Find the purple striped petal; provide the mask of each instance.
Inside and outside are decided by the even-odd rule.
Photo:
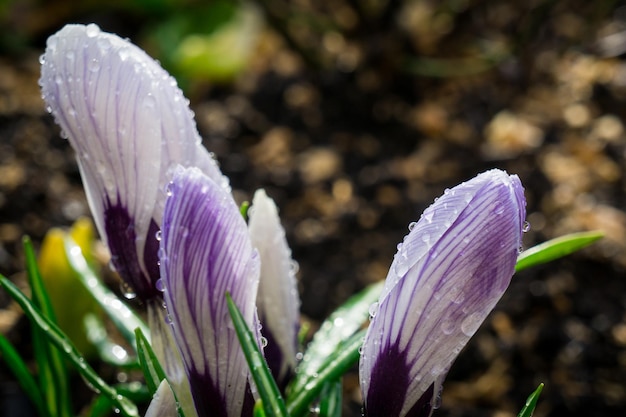
[[[252,246],[246,224],[230,194],[195,168],[181,169],[176,170],[168,191],[171,195],[166,202],[163,221],[160,255],[162,277],[165,290],[164,297],[171,322],[175,340],[179,348],[188,376],[195,405],[199,416],[241,416],[246,397],[248,368],[230,318],[225,301],[225,293],[229,291],[252,330],[258,327],[255,310],[259,271],[259,256]]]
[[[95,24],[87,25],[68,25],[48,39],[45,53],[41,56],[42,68],[40,83],[43,99],[75,151],[87,196],[98,230],[111,249],[113,265],[141,299],[147,300],[158,295],[153,285],[158,278],[156,230],[160,227],[165,198],[164,189],[175,165],[197,166],[227,189],[228,183],[211,156],[203,147],[188,103],[173,78],[142,50],[115,35],[101,32]]]
[[[390,270],[378,305],[372,306],[373,317],[364,342],[360,365],[361,387],[365,401],[366,417],[429,416],[437,404],[442,381],[456,357],[496,304],[509,284],[521,243],[523,224],[525,217],[525,202],[522,186],[517,176],[510,176],[501,170],[490,170],[446,192],[421,215],[420,221],[410,226],[411,231],[399,246]]]
[[[286,239],[284,230],[280,222],[277,208],[273,200],[267,196],[264,190],[258,190],[254,196],[252,206],[249,212],[249,229],[253,245],[259,251],[261,262],[261,274],[257,299],[257,305],[260,322],[263,326],[262,332],[267,341],[264,352],[266,359],[274,377],[283,389],[295,370],[298,343],[297,336],[299,325],[299,299],[295,274],[297,264],[291,259],[291,252]]]

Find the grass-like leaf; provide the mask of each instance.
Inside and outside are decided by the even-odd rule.
[[[0,284],[7,292],[22,308],[34,327],[37,327],[60,352],[63,352],[63,357],[73,364],[86,381],[93,389],[98,391],[108,398],[116,409],[123,415],[129,417],[133,417],[138,416],[138,411],[136,406],[127,398],[118,393],[115,389],[107,384],[98,375],[86,362],[70,341],[54,323],[42,314],[35,306],[13,283],[0,274]]]
[[[127,349],[113,341],[109,336],[103,323],[100,318],[93,314],[87,314],[84,318],[84,326],[87,338],[96,349],[98,353],[98,357],[104,362],[117,367],[130,368],[137,368],[139,364],[136,357],[130,355]]]
[[[319,414],[320,417],[341,417],[342,411],[342,406],[343,388],[342,379],[337,379],[339,380],[327,382],[320,395]]]
[[[161,383],[164,379],[166,381],[176,400],[176,409],[178,417],[185,417],[184,412],[176,395],[169,382],[165,373],[157,357],[145,335],[139,327],[135,331],[137,343],[137,352],[141,369],[145,378],[148,391],[153,396],[156,394]]]
[[[535,409],[540,395],[545,384],[541,383],[538,387],[528,398],[525,405],[522,409],[518,415],[518,417],[531,417]]]
[[[40,386],[50,414],[57,417],[72,417],[71,397],[69,387],[67,371],[61,353],[51,344],[42,330],[33,325],[33,346],[39,374]],[[26,236],[22,239],[25,256],[27,273],[32,295],[32,303],[40,311],[42,315],[56,325],[56,320],[52,305],[48,296],[38,267],[34,250],[30,238]]]
[[[41,392],[35,380],[28,370],[27,366],[11,343],[0,333],[0,356],[3,357],[6,365],[17,379],[23,390],[29,397],[36,409],[40,417],[47,417],[50,415]]]
[[[244,318],[228,293],[227,292],[226,298],[228,309],[234,325],[237,335],[260,397],[263,403],[263,408],[267,417],[289,417],[284,401],[276,383],[272,376],[264,357],[257,344],[255,337],[247,325]]]
[[[291,417],[303,417],[308,413],[310,405],[315,399],[319,397],[327,382],[338,380],[346,372],[358,362],[360,354],[359,350],[362,345],[366,330],[362,330],[355,334],[343,344],[339,346],[335,354],[325,360],[322,365],[318,374],[310,376],[300,391],[294,396],[290,396],[287,404],[287,408]]]
[[[84,256],[80,247],[70,238],[66,238],[65,245],[67,256],[71,266],[78,275],[81,281],[107,313],[124,338],[129,342],[132,347],[136,346],[135,333],[135,328],[141,328],[144,335],[148,336],[151,333],[145,323],[118,297],[105,286],[89,266]]]
[[[142,369],[146,383],[151,394],[155,394],[162,380],[166,379],[166,375],[155,354],[149,342],[140,328],[135,329],[137,345],[137,352],[141,369]]]
[[[323,323],[304,353],[302,361],[298,366],[298,373],[288,390],[289,394],[288,399],[299,394],[310,377],[319,373],[323,363],[332,355],[336,355],[338,346],[360,329],[369,317],[369,306],[377,301],[383,288],[384,282],[379,282],[368,287],[350,298],[330,315]]]
[[[520,271],[535,265],[543,264],[570,254],[590,245],[603,237],[604,233],[600,231],[590,231],[570,234],[559,237],[540,244],[528,249],[520,254],[517,260],[515,271]]]

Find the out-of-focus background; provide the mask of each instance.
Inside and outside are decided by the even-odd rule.
[[[494,166],[519,175],[526,189],[530,230],[525,236],[525,247],[570,232],[601,229],[607,238],[582,253],[516,275],[507,294],[452,368],[445,385],[440,416],[515,416],[531,391],[542,381],[546,386],[535,416],[616,416],[626,412],[626,196],[624,171],[626,160],[626,7],[621,1],[507,0],[258,0],[246,2],[175,0],[82,1],[4,0],[0,3],[0,273],[18,278],[23,266],[21,235],[29,234],[37,244],[51,226],[64,226],[89,213],[73,154],[42,102],[38,85],[39,61],[47,37],[67,23],[96,23],[104,30],[127,37],[158,59],[179,81],[191,103],[201,134],[231,180],[238,201],[249,199],[256,188],[264,187],[278,205],[299,270],[303,314],[315,324],[357,290],[384,277],[408,225],[445,189]],[[28,342],[19,311],[0,293],[0,330],[28,351]],[[356,375],[346,377],[346,416],[358,416],[361,408]],[[6,369],[0,364],[0,387],[9,388]]]

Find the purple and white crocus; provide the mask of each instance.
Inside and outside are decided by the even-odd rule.
[[[260,268],[259,254],[252,244],[246,223],[230,194],[197,169],[180,167],[175,173],[168,190],[169,197],[165,206],[159,257],[165,300],[176,343],[181,353],[198,416],[235,417],[252,415],[253,398],[248,383],[249,370],[227,309],[225,295],[228,291],[246,320],[249,328],[258,329],[255,305]]]
[[[144,302],[162,297],[155,284],[159,277],[157,253],[159,244],[155,236],[161,225],[165,201],[165,186],[170,181],[172,170],[178,165],[198,167],[224,189],[229,190],[228,180],[221,173],[212,156],[202,145],[191,110],[176,82],[158,63],[139,48],[115,35],[102,32],[95,24],[66,26],[48,39],[45,52],[41,58],[42,69],[40,83],[43,99],[75,151],[90,208],[99,232],[111,250],[112,264],[137,297]]]
[[[501,170],[491,170],[449,190],[424,212],[418,222],[411,225],[410,231],[398,248],[378,303],[372,307],[372,319],[364,341],[360,363],[360,378],[366,417],[415,417],[430,416],[438,404],[443,381],[453,361],[493,308],[510,283],[521,243],[525,212],[525,201],[522,186],[517,176],[510,176]]]

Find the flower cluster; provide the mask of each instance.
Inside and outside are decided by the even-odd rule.
[[[189,105],[173,78],[139,48],[92,25],[68,25],[49,39],[42,60],[41,89],[48,108],[75,150],[87,197],[99,232],[110,248],[113,265],[136,296],[152,309],[151,332],[165,346],[159,351],[169,377],[179,382],[173,386],[187,416],[251,416],[255,391],[226,306],[225,293],[230,293],[263,350],[272,374],[283,391],[296,369],[299,303],[293,262],[274,202],[262,190],[255,193],[247,224],[231,194],[229,185],[210,153],[203,148]],[[443,380],[454,359],[498,301],[509,284],[521,242],[525,211],[524,191],[518,178],[493,169],[449,190],[422,214],[398,248],[378,303],[371,307],[372,319],[362,346],[360,378],[366,416],[429,416],[437,405]],[[167,415],[174,402],[155,398],[148,415]],[[165,303],[167,313],[158,312]]]

